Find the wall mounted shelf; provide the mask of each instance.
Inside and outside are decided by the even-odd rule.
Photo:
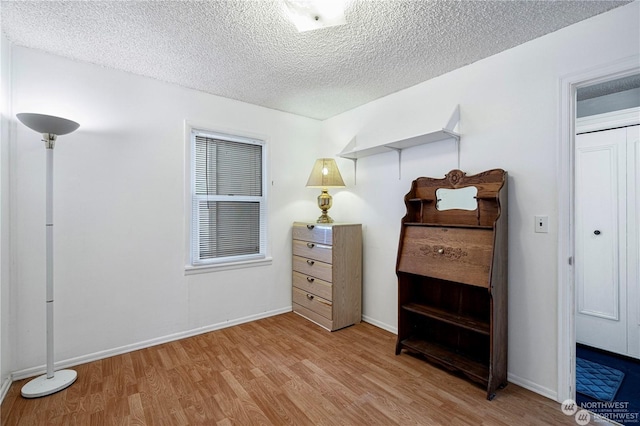
[[[369,156],[394,151],[398,153],[398,166],[399,180],[401,177],[401,158],[402,150],[430,143],[447,140],[455,140],[458,158],[457,165],[459,169],[460,165],[460,151],[459,147],[460,135],[452,130],[458,125],[460,118],[459,104],[455,108],[446,126],[440,130],[435,131],[375,146],[361,148],[356,145],[357,139],[355,136],[352,140],[337,156],[343,158],[352,160],[354,163],[354,177],[357,171],[357,160]]]

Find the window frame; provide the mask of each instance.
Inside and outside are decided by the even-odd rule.
[[[266,137],[243,131],[224,129],[218,126],[197,125],[185,120],[185,246],[185,275],[217,271],[267,265],[271,264],[270,247],[268,236],[268,171],[268,142]],[[195,156],[196,136],[201,136],[235,142],[252,144],[261,146],[262,152],[262,195],[258,197],[220,195],[212,196],[218,201],[256,201],[260,203],[260,252],[256,254],[229,256],[204,260],[198,259],[199,236],[197,222],[197,199],[203,198],[195,193],[196,180],[195,175]]]

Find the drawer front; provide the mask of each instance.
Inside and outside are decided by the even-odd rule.
[[[416,226],[406,226],[404,241],[398,266],[399,271],[421,275],[483,287],[489,287],[490,271],[492,259],[493,233],[492,229],[478,229]]]
[[[293,258],[293,270],[308,276],[314,277],[328,282],[332,282],[332,265],[330,264],[294,255]]]
[[[319,244],[332,245],[332,226],[320,224],[310,224],[297,222],[293,224],[292,234],[294,240],[300,240],[318,243]]]
[[[293,254],[299,256],[316,260],[327,263],[332,263],[332,247],[327,245],[307,241],[297,240],[293,240]]]
[[[295,271],[293,273],[293,286],[299,288],[300,290],[314,294],[330,301],[333,300],[332,293],[332,284],[323,280],[305,275]]]
[[[322,316],[300,305],[293,303],[292,307],[294,312],[312,321],[330,331],[334,331],[333,321]]]
[[[295,287],[293,289],[293,302],[318,314],[325,318],[330,319],[332,318],[332,306],[331,302],[311,293],[303,291]]]

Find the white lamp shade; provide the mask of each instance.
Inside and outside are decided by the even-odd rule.
[[[20,113],[16,116],[22,123],[31,129],[39,133],[48,134],[53,134],[58,136],[67,134],[72,132],[79,128],[79,124],[73,121],[63,118],[48,115],[32,113]]]

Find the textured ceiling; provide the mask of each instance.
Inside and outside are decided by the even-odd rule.
[[[219,1],[0,1],[3,32],[13,43],[75,59],[118,69],[230,98],[318,119],[324,119],[476,61],[629,2],[627,1],[470,1],[351,0],[346,4],[346,25],[299,33],[287,19],[282,0],[227,0]]]

